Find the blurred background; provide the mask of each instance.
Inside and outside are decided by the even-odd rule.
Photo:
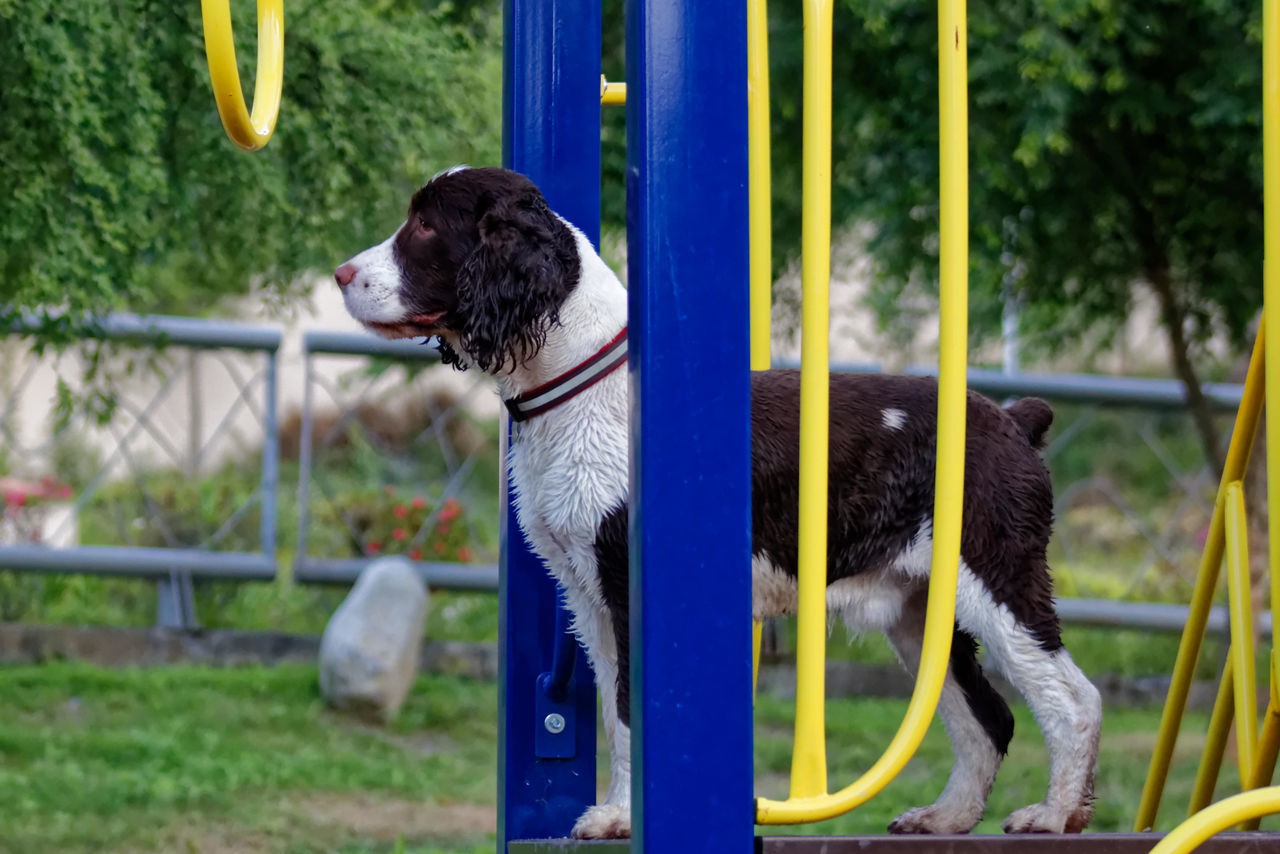
[[[0,0],[0,635],[0,851],[490,851],[494,841],[499,436],[497,396],[483,380],[439,366],[430,344],[384,345],[347,317],[329,271],[400,226],[410,193],[443,167],[500,162],[502,6],[497,0],[287,0],[284,99],[275,137],[260,154],[244,156],[224,137],[209,88],[197,3]],[[1052,564],[1074,654],[1109,697],[1096,830],[1129,829],[1180,627],[1177,609],[1189,595],[1262,302],[1260,5],[1232,0],[1009,0],[970,6],[971,345],[974,385],[997,398],[1037,393],[1055,405],[1046,455],[1058,494]],[[936,9],[920,0],[841,0],[836,5],[832,355],[840,370],[928,370],[936,355],[937,233]],[[420,676],[395,720],[372,722],[330,710],[316,688],[315,641],[367,561],[391,553],[413,560],[430,589]],[[774,2],[770,10],[776,363],[798,357],[801,75],[801,8]],[[837,626],[830,647],[832,781],[861,772],[895,730],[908,684],[879,638],[846,638]],[[789,762],[791,624],[771,625],[757,736],[758,790],[778,794]],[[881,799],[819,832],[879,832],[900,809],[936,798],[950,764],[945,738],[939,731]],[[603,112],[602,253],[625,280],[624,114]],[[982,829],[1038,795],[1046,771],[1031,717],[1017,706],[1020,733]],[[1249,497],[1255,604],[1265,603],[1266,495],[1253,475]],[[621,0],[606,0],[604,74],[624,80]],[[233,1],[242,80],[254,77],[254,3]],[[1226,643],[1209,642],[1198,676],[1216,678]],[[1170,786],[1179,807],[1190,787],[1190,766]],[[1177,757],[1199,754],[1193,725]]]

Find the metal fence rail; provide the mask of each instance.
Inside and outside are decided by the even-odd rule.
[[[358,333],[310,331],[303,334],[304,384],[299,459],[297,551],[292,571],[296,580],[309,583],[350,584],[370,560],[394,546],[411,557],[427,585],[460,589],[497,590],[497,564],[478,565],[433,559],[432,551],[442,555],[472,549],[481,539],[471,527],[465,547],[448,542],[453,513],[470,527],[472,518],[460,509],[478,497],[491,496],[496,503],[497,478],[485,482],[476,477],[475,464],[482,447],[475,441],[462,448],[450,431],[477,428],[469,414],[491,392],[483,377],[460,378],[452,369],[441,365],[436,348],[407,341],[389,341]],[[376,522],[363,517],[364,507],[343,506],[341,459],[359,443],[389,462],[379,480],[388,492],[403,490],[389,506],[393,516],[402,522],[390,539],[375,540]],[[331,552],[312,553],[316,513],[323,512],[344,531],[358,555],[341,558]],[[317,370],[317,360],[326,357],[358,357],[336,380]],[[328,426],[316,424],[320,393],[337,415]],[[369,412],[400,421],[391,429],[378,429]],[[369,357],[387,362],[384,370],[369,370]],[[435,463],[435,472],[425,471],[423,457]],[[486,550],[496,559],[496,542]],[[468,561],[478,556],[472,553],[461,556]]]
[[[32,319],[16,326],[6,344],[24,358],[10,358],[9,366],[20,366],[0,389],[0,446],[11,485],[25,476],[57,481],[58,456],[70,453],[64,441],[77,433],[84,446],[78,451],[90,462],[59,525],[50,530],[26,524],[27,538],[12,536],[0,548],[0,569],[89,573],[159,578],[161,623],[190,623],[190,576],[195,575],[244,580],[273,578],[277,568],[277,370],[282,331],[273,326],[154,316],[114,315],[98,324],[93,333],[109,348],[91,354],[69,352],[42,359],[32,358],[26,342],[17,337],[35,327]],[[154,492],[150,476],[160,464],[198,470],[227,436],[226,426],[246,414],[260,426],[258,485],[211,530],[181,530],[163,499]],[[127,371],[140,351],[151,366],[141,396],[116,398],[111,419],[99,421],[80,409],[70,408],[64,423],[49,423],[25,430],[15,423],[51,380],[43,371],[60,379],[92,372],[80,358],[112,363],[108,370]],[[206,442],[200,430],[190,431],[185,453],[174,440],[172,424],[163,424],[182,380],[190,391],[191,414],[199,410],[200,386],[215,365],[221,365],[238,388]],[[121,526],[112,543],[81,545],[76,522],[92,502],[115,502],[123,495],[111,485],[133,481],[133,518]],[[37,516],[50,508],[45,495],[29,496],[20,491],[6,494],[6,517]],[[256,511],[256,549],[228,547],[222,544]],[[261,354],[258,367],[249,371],[225,358],[228,352]],[[194,351],[209,351],[214,361],[197,361]],[[64,547],[52,547],[47,540],[68,542]]]
[[[372,558],[392,551],[407,555],[432,587],[496,590],[496,542],[479,521],[497,513],[497,401],[486,379],[442,366],[433,347],[352,333],[309,331],[302,336],[301,375],[281,389],[282,331],[272,326],[162,317],[112,316],[99,326],[113,359],[150,362],[133,397],[121,396],[114,418],[103,423],[76,413],[67,423],[19,423],[31,401],[51,397],[55,375],[75,384],[81,358],[70,353],[33,359],[19,329],[0,339],[0,376],[0,485],[7,478],[61,477],[68,447],[93,446],[68,500],[16,506],[7,499],[0,525],[0,568],[28,572],[88,573],[156,579],[161,583],[161,620],[182,625],[190,620],[190,579],[265,580],[275,577],[281,554],[291,557],[294,580],[314,584],[349,584]],[[1192,575],[1216,484],[1186,416],[1184,392],[1176,381],[1075,374],[1015,374],[971,368],[969,386],[997,399],[1033,394],[1050,400],[1058,414],[1045,455],[1055,476],[1057,522],[1052,557],[1066,622],[1180,630],[1186,609],[1141,599],[1175,600]],[[1208,384],[1204,392],[1226,423],[1241,397],[1239,384]],[[58,506],[66,512],[59,524],[23,525]],[[229,497],[210,487],[220,476],[244,483]],[[875,372],[879,366],[842,364],[835,371]],[[301,400],[284,402],[300,386]],[[199,525],[184,516],[199,510]]]

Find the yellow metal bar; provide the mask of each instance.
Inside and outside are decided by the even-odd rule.
[[[1243,489],[1240,480],[1227,485],[1225,504],[1225,530],[1229,612],[1232,639],[1230,649],[1235,676],[1233,680],[1238,764],[1242,789],[1246,787],[1254,769],[1256,748],[1258,740],[1256,678],[1246,522]]]
[[[754,372],[771,368],[771,289],[772,281],[771,180],[767,0],[748,0],[749,219],[750,304],[750,367]],[[763,624],[755,619],[753,626],[753,697],[758,680]]]
[[[1244,476],[1256,432],[1264,398],[1265,377],[1264,356],[1267,338],[1264,325],[1260,327],[1255,341],[1242,399],[1236,420],[1205,545],[1191,598],[1187,623],[1182,635],[1148,773],[1134,825],[1135,831],[1150,830],[1155,822],[1182,718],[1220,572],[1225,542],[1224,506],[1226,485]]]
[[[1234,671],[1232,659],[1229,655],[1224,667],[1210,721],[1209,727],[1188,809],[1188,816],[1193,815],[1212,801],[1233,720],[1234,708],[1233,675]]]
[[[1186,691],[1203,632],[1204,616],[1214,587],[1220,555],[1212,554],[1215,541],[1220,552],[1224,535],[1220,525],[1240,528],[1238,536],[1225,531],[1229,547],[1243,542],[1243,503],[1239,484],[1252,444],[1252,433],[1240,443],[1242,427],[1256,426],[1258,398],[1265,394],[1267,408],[1273,415],[1267,423],[1267,441],[1280,448],[1280,382],[1263,391],[1263,373],[1280,376],[1280,329],[1272,328],[1280,319],[1275,307],[1280,297],[1280,219],[1280,66],[1280,0],[1264,0],[1263,21],[1264,278],[1264,317],[1258,335],[1209,536],[1192,601],[1192,613],[1181,643],[1165,712],[1137,820],[1138,829],[1151,825],[1168,769],[1168,759],[1186,700]],[[1253,789],[1197,812],[1153,849],[1153,854],[1180,854],[1191,850],[1214,833],[1236,823],[1255,828],[1260,816],[1280,811],[1280,787]],[[1271,666],[1271,697],[1260,741],[1253,742],[1243,728],[1255,719],[1256,705],[1237,710],[1237,729],[1242,757],[1242,783],[1247,789],[1271,777],[1280,745],[1280,727],[1275,710],[1280,707],[1274,649]],[[1244,671],[1252,650],[1252,633],[1239,615],[1249,615],[1247,562],[1235,557],[1229,573],[1233,642],[1232,667]],[[1269,518],[1272,625],[1280,625],[1280,596],[1275,595],[1280,575],[1280,514],[1270,513]],[[1235,706],[1246,705],[1255,677],[1253,669],[1235,674]],[[1280,495],[1280,455],[1269,453],[1267,467],[1268,495]],[[1264,349],[1263,369],[1258,369],[1259,349]]]
[[[753,633],[752,637],[753,645],[753,701],[757,691],[759,668],[761,655],[763,622],[760,620],[753,620]]]
[[[1277,756],[1280,751],[1280,708],[1277,704],[1274,692],[1263,722],[1252,775],[1245,787],[1249,791],[1269,785],[1274,772]],[[1261,816],[1244,821],[1240,829],[1246,831],[1257,830]]]
[[[937,470],[933,534],[934,538],[923,655],[912,698],[901,726],[883,756],[857,781],[836,793],[781,801],[757,800],[757,822],[764,824],[786,824],[820,820],[854,809],[884,788],[911,758],[932,721],[946,672],[954,626],[955,589],[958,571],[964,461],[966,388],[968,235],[966,26],[964,0],[941,0],[939,7],[939,44],[941,155],[941,312]]]
[[[1187,854],[1214,834],[1253,817],[1280,812],[1280,787],[1269,787],[1235,795],[1206,808],[1188,819],[1168,834],[1152,849],[1151,854]]]
[[[1272,378],[1280,378],[1280,319],[1280,235],[1280,0],[1264,0],[1263,17],[1263,149],[1264,171],[1264,310],[1264,322],[1267,332],[1266,369]],[[1280,596],[1276,595],[1280,581],[1280,513],[1268,513],[1270,579],[1273,626],[1280,626]],[[1266,405],[1272,416],[1267,420],[1266,437],[1270,449],[1280,448],[1280,382],[1273,382],[1267,390]],[[1280,496],[1280,452],[1267,454],[1267,494],[1272,497]]]
[[[751,370],[767,370],[771,364],[771,295],[772,273],[771,196],[771,162],[767,12],[767,0],[748,0],[749,164],[750,316]]]
[[[278,116],[281,98],[283,74],[283,0],[258,0],[258,46],[256,79],[252,112],[246,108],[237,67],[230,11],[229,0],[202,0],[202,11],[204,38],[211,83],[220,117],[228,136],[237,146],[250,151],[261,149],[272,136]]]
[[[1264,311],[1263,328],[1269,330],[1265,357],[1266,367],[1273,377],[1280,376],[1280,329],[1271,328],[1280,321],[1280,312],[1274,310],[1280,298],[1280,206],[1280,0],[1264,0],[1263,20],[1263,139],[1264,181],[1264,307],[1271,307],[1271,311]],[[1275,626],[1280,626],[1280,563],[1280,513],[1268,512],[1270,588],[1269,592],[1273,626],[1269,681],[1270,696],[1253,774],[1247,785],[1256,791],[1251,794],[1278,790],[1256,788],[1271,780],[1280,748],[1280,670],[1277,666]],[[1267,390],[1267,408],[1273,417],[1268,419],[1266,434],[1270,449],[1280,447],[1280,383],[1273,382]],[[1280,452],[1267,454],[1267,494],[1271,497],[1280,496]],[[1258,821],[1252,816],[1243,829],[1257,829]]]
[[[827,793],[824,705],[827,555],[828,447],[829,435],[829,287],[830,243],[832,38],[833,0],[807,0],[804,9],[804,55],[802,201],[802,356],[800,405],[801,421],[799,486],[797,684],[795,736],[790,792],[792,798],[807,798]]]
[[[608,82],[602,74],[601,79],[601,102],[603,106],[621,106],[626,104],[626,84],[619,82]]]
[[[1273,775],[1278,755],[1280,755],[1280,709],[1272,702],[1268,707],[1260,733],[1253,772],[1247,784],[1249,789],[1254,789],[1269,785]]]

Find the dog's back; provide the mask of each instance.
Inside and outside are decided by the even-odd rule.
[[[832,374],[830,390],[829,500],[828,513],[828,582],[884,568],[909,551],[932,517],[934,498],[937,386],[933,378],[874,375]],[[1049,620],[1045,642],[1057,636],[1049,589],[1019,590],[1033,579],[1008,578],[1028,566],[1043,567],[1052,524],[1053,504],[1049,474],[1037,450],[1053,417],[1045,402],[1028,397],[1003,410],[981,394],[968,393],[962,558],[1029,625]],[[752,374],[753,491],[773,495],[773,501],[756,501],[753,508],[754,550],[790,576],[796,573],[799,478],[799,373],[777,370]]]

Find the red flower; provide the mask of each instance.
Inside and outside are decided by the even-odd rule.
[[[397,518],[404,519],[408,514],[408,508],[403,504],[398,504],[393,508],[393,513]]]
[[[405,539],[407,535],[405,529],[401,528],[397,528],[392,531],[392,536],[394,540],[400,541]]]
[[[421,560],[422,556],[422,551],[419,547],[408,551],[408,557],[412,560],[416,561]]]
[[[446,522],[458,517],[461,512],[461,507],[458,501],[453,498],[449,498],[444,502],[439,516],[440,520]]]
[[[436,532],[439,536],[446,536],[449,532],[451,526],[447,520],[437,525]]]
[[[422,496],[416,496],[412,501],[412,507],[419,510],[424,508],[426,506],[426,502]]]
[[[463,562],[470,562],[472,558],[472,554],[469,548],[464,546],[458,549],[457,555],[458,559]]]
[[[433,545],[433,550],[438,554],[443,554],[445,551],[445,544],[441,541],[437,540]]]
[[[382,548],[382,544],[377,541],[369,541],[366,545],[366,551],[372,553],[378,553]]]
[[[4,499],[6,505],[21,507],[25,505],[27,497],[24,492],[16,491],[5,492]]]

